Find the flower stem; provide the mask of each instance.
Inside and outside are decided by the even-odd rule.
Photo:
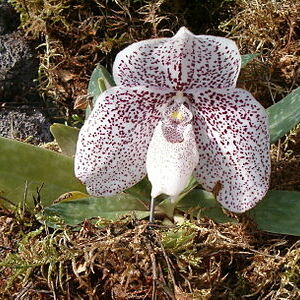
[[[151,200],[150,207],[150,211],[149,222],[152,223],[154,222],[154,214],[155,202],[155,198],[152,197]]]

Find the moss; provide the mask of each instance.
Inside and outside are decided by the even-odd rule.
[[[36,230],[23,231],[23,235],[11,235],[11,239],[17,239],[0,263],[0,286],[2,281],[1,276],[6,276],[6,286],[2,285],[0,294],[2,298],[23,296],[32,299],[39,299],[44,296],[53,295],[59,299],[66,297],[74,298],[113,299],[169,299],[173,297],[188,299],[219,299],[223,298],[238,299],[245,297],[256,300],[256,295],[263,297],[284,297],[287,293],[299,297],[299,275],[300,243],[291,239],[278,237],[257,232],[247,224],[228,224],[218,225],[209,220],[185,221],[182,225],[149,227],[147,223],[130,218],[125,218],[115,222],[100,220],[96,226],[85,220],[79,232],[73,228],[63,226],[53,232],[47,232],[47,228],[35,225]]]
[[[10,2],[21,15],[21,26],[28,37],[39,41],[39,48],[40,66],[39,75],[40,91],[43,95],[60,103],[68,119],[73,113],[73,105],[76,100],[86,94],[89,76],[97,63],[101,63],[110,70],[116,54],[128,44],[140,40],[163,36],[171,36],[183,25],[189,27],[196,33],[213,33],[220,32],[217,27],[218,22],[228,16],[229,7],[234,1],[222,0],[207,1],[147,0],[123,0],[119,1],[93,0],[84,1],[80,0],[32,0],[28,1],[18,0],[10,0]]]
[[[225,32],[227,36],[233,39],[237,42],[239,48],[243,54],[254,53],[259,53],[261,54],[243,73],[240,79],[241,86],[252,92],[258,99],[262,100],[265,106],[271,106],[273,102],[279,100],[300,84],[300,69],[299,58],[300,50],[299,39],[300,35],[299,28],[300,24],[299,11],[299,0],[284,0],[280,1],[262,0],[253,0],[249,1],[237,0],[237,4],[234,14],[232,18],[222,23],[219,28]]]
[[[164,35],[164,28],[169,26],[170,34],[180,26],[178,16],[167,14],[163,9],[164,0],[158,1],[90,1],[69,0],[65,1],[59,0],[32,0],[28,1],[18,0],[9,1],[21,15],[21,26],[29,38],[41,40],[38,49],[40,53],[40,63],[39,80],[41,93],[61,103],[65,110],[65,114],[69,117],[72,113],[74,101],[85,94],[89,77],[95,65],[100,62],[110,69],[116,53],[123,47],[137,40],[146,39],[151,37]]]
[[[79,297],[97,299],[169,299],[175,298],[181,299],[299,299],[300,271],[299,267],[300,245],[296,238],[274,235],[258,232],[254,226],[246,222],[233,224],[218,224],[206,219],[186,221],[181,225],[168,227],[161,224],[149,228],[146,222],[133,219],[123,219],[116,222],[101,220],[95,226],[88,221],[81,224],[80,230],[60,224],[60,230],[52,231],[42,225],[33,217],[16,215],[0,210],[0,299],[19,298],[37,299],[53,297],[58,299]],[[235,38],[244,54],[258,51],[263,54],[245,69],[238,85],[250,89],[266,107],[281,97],[298,82],[297,43],[299,18],[295,13],[298,1],[234,1],[239,4],[236,16],[218,29],[216,24],[223,18],[227,18],[235,7],[226,13],[233,1],[132,1],[63,1],[27,1],[15,0],[11,1],[22,15],[22,25],[28,36],[40,39],[40,83],[42,92],[60,102],[66,109],[66,114],[71,114],[74,100],[86,92],[87,81],[95,64],[99,62],[110,67],[117,51],[133,41],[158,36],[169,35],[181,25],[194,24],[197,33],[211,33],[226,29],[229,36]],[[272,149],[273,166],[271,184],[274,189],[299,190],[300,184],[299,178],[300,133],[299,127]],[[211,18],[220,17],[210,29],[207,20],[202,23],[197,19],[196,7],[206,12],[208,7]],[[270,26],[259,25],[266,22],[266,15]],[[196,9],[193,14],[187,15],[190,9]]]

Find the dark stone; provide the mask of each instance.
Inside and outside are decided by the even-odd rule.
[[[22,140],[29,139],[30,142],[35,144],[49,142],[53,139],[49,129],[51,124],[46,116],[40,111],[34,108],[27,106],[24,106],[16,108],[2,108],[0,111],[0,136],[10,138],[18,139]]]
[[[20,23],[19,16],[12,6],[11,5],[7,3],[7,1],[0,0],[0,35],[6,34],[16,30]]]
[[[38,75],[38,70],[39,62],[33,49],[29,41],[27,41],[20,31],[16,31],[10,34],[0,35],[0,100],[5,101],[11,100],[16,101],[21,99],[23,103],[27,101],[32,101],[37,98],[36,85],[34,82]]]
[[[38,76],[39,61],[33,43],[25,38],[23,32],[17,29],[20,23],[19,16],[7,0],[0,0],[0,105],[2,102],[2,107],[0,107],[0,136],[5,137],[23,140],[29,139],[30,142],[37,144],[51,141],[52,137],[49,129],[51,124],[49,120],[43,112],[39,109],[32,107],[35,104],[42,105],[42,101],[37,90],[37,83],[34,81]],[[19,107],[14,107],[17,105],[24,105]],[[29,107],[23,103],[30,104]]]

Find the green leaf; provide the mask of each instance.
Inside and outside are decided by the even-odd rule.
[[[105,69],[102,65],[98,64],[92,73],[89,83],[88,88],[88,93],[92,98],[92,106],[94,106],[99,95],[102,93],[111,86],[115,86],[116,85],[111,74]],[[86,115],[85,119],[87,120],[91,112],[92,108],[90,104],[87,107],[86,111]]]
[[[271,138],[271,143],[274,143],[286,134],[296,126],[300,121],[300,87],[299,87],[293,91],[287,96],[280,101],[269,107],[267,110],[269,121],[270,134]]]
[[[155,207],[155,212],[161,214],[165,215],[169,218],[172,219],[174,216],[174,211],[177,205],[178,204],[170,201],[172,200],[168,197],[169,198],[165,199],[158,204],[156,202]]]
[[[107,82],[110,86],[114,86],[116,85],[112,76],[107,70],[106,68],[99,64],[98,64],[94,70],[93,71],[89,82],[88,89],[89,95],[93,97],[98,97],[103,91],[103,86],[100,85],[102,84],[99,84],[99,79],[103,79],[106,87],[107,89]]]
[[[72,127],[64,125],[65,124],[54,123],[51,127],[50,125],[50,130],[62,151],[63,154],[73,157],[74,156],[76,151],[76,147],[79,131],[79,129]]]
[[[191,176],[187,185],[183,191],[181,192],[176,201],[176,203],[180,202],[182,198],[183,198],[187,195],[194,189],[198,186],[199,186],[199,184],[195,177]]]
[[[196,217],[204,217],[209,218],[219,223],[236,222],[236,220],[225,215],[221,206],[212,193],[199,189],[194,189],[181,200],[178,204],[176,208],[187,213],[189,213]]]
[[[300,192],[292,191],[282,191],[272,190],[274,191],[269,191],[267,195],[263,200],[259,202],[257,206],[250,211],[249,212],[250,217],[257,223],[259,229],[273,233],[295,235],[300,236]]]
[[[41,202],[43,206],[50,205],[57,198],[64,193],[75,190],[77,191],[86,192],[84,187],[79,180],[74,177],[73,172],[73,161],[70,157],[51,151],[31,145],[4,138],[0,138],[0,204],[9,207],[8,203],[5,199],[16,205],[22,202],[26,197],[26,202],[31,209],[34,205],[33,196],[37,196],[36,190],[43,185],[40,192]]]
[[[174,217],[174,211],[177,206],[178,203],[196,187],[200,184],[196,180],[193,176],[191,176],[187,185],[183,191],[180,194],[175,201],[171,201],[171,200],[166,194],[164,198],[167,197],[167,198],[162,200],[156,207],[156,211],[161,214],[165,214],[167,216],[171,219]],[[150,195],[149,198],[151,197]]]
[[[275,191],[269,191],[265,198],[258,203],[256,207],[246,213],[252,218],[257,225],[259,229],[273,233],[295,235],[300,236],[300,192],[290,191]],[[195,189],[179,202],[177,208],[185,212],[190,213],[194,216],[210,218],[219,223],[230,222],[236,222],[236,220],[225,215],[220,205],[214,197],[212,193],[197,189]]]
[[[108,219],[115,220],[124,215],[135,213],[138,218],[144,218],[149,216],[148,207],[140,200],[132,196],[123,193],[112,197],[91,197],[63,202],[51,205],[44,210],[45,216],[59,216],[67,225],[76,225],[89,218],[100,217]]]
[[[257,53],[255,54],[246,54],[241,56],[242,60],[241,62],[241,66],[242,68],[244,67],[255,58],[261,54]]]
[[[125,193],[126,193],[143,201],[147,203],[149,203],[151,199],[151,184],[146,175],[139,183],[138,183],[132,187],[126,190]]]

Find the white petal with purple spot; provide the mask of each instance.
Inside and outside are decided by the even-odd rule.
[[[95,196],[106,195],[114,195],[130,187],[138,182],[145,176],[146,172],[145,164],[147,151],[154,129],[160,118],[161,114],[160,110],[165,103],[171,99],[174,94],[163,93],[162,91],[141,87],[130,88],[122,87],[115,87],[101,94],[89,118],[80,131],[75,158],[75,174],[86,186],[89,193]]]
[[[114,63],[113,72],[114,78],[117,85],[132,86],[140,85],[157,87],[179,91],[194,88],[210,87],[213,88],[221,88],[234,87],[240,70],[241,62],[241,58],[236,45],[233,41],[225,38],[205,35],[195,35],[190,32],[186,28],[182,27],[173,38],[152,39],[134,43],[126,48],[118,54]]]
[[[192,99],[192,109],[194,116],[194,129],[200,157],[199,163],[196,169],[196,177],[206,190],[215,190],[218,199],[224,207],[234,212],[243,212],[254,207],[257,202],[263,198],[268,189],[270,172],[269,139],[267,116],[263,107],[255,100],[251,94],[244,90],[238,89],[228,89],[218,90],[209,89],[200,91],[189,91],[186,96]]]

